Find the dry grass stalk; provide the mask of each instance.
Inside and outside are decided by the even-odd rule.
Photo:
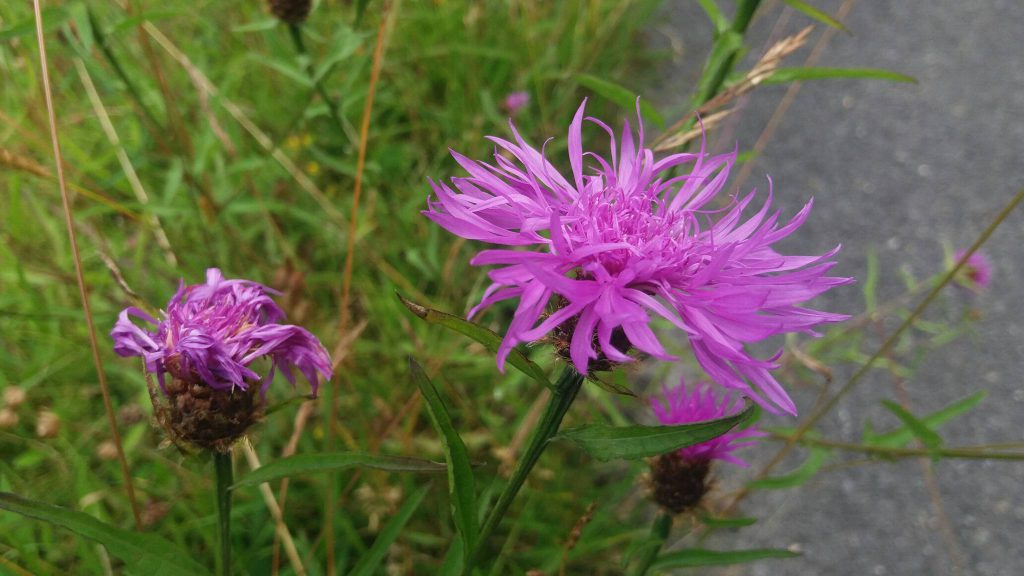
[[[81,58],[75,58],[74,63],[81,81],[96,115],[109,142],[113,146],[120,165],[138,201],[143,205],[148,205],[149,197],[136,172],[124,148],[86,68]],[[159,219],[155,214],[149,214],[146,219],[153,227],[157,243],[161,249],[168,264],[172,266],[177,266],[177,259]]]
[[[123,448],[101,358],[78,246],[71,204],[64,174],[62,156],[50,82],[44,36],[43,20],[40,0],[33,0],[35,19],[37,44],[40,57],[40,65],[44,97],[47,111],[57,177],[64,211],[66,229],[68,233],[71,251],[75,267],[78,287],[88,331],[91,351],[111,431],[112,439],[116,446],[122,475],[137,531],[141,529],[141,518],[130,473]]]

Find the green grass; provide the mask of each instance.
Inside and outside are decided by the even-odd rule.
[[[208,266],[279,288],[290,319],[309,328],[332,350],[351,335],[338,333],[348,229],[357,165],[357,143],[384,3],[372,1],[357,24],[355,2],[322,0],[303,29],[308,58],[298,57],[287,27],[275,23],[257,2],[137,2],[134,16],[109,3],[72,0],[46,11],[51,78],[85,272],[111,390],[147,530],[169,539],[208,565],[216,553],[213,463],[181,456],[149,422],[150,403],[139,361],[115,357],[106,334],[125,305],[157,308],[172,295],[180,278],[200,283]],[[355,245],[349,330],[359,330],[336,380],[339,419],[329,429],[321,402],[297,443],[300,455],[336,448],[444,460],[443,447],[408,369],[408,355],[416,357],[441,393],[473,465],[480,515],[497,497],[511,467],[504,453],[544,388],[515,369],[501,376],[481,344],[414,317],[395,296],[396,290],[425,305],[461,316],[480,297],[486,273],[467,264],[476,246],[454,238],[422,217],[431,178],[442,179],[458,172],[448,148],[479,158],[492,151],[484,135],[509,133],[501,101],[511,91],[527,90],[532,102],[515,120],[522,135],[536,144],[549,136],[548,157],[563,158],[565,128],[582,96],[592,96],[587,112],[607,119],[621,117],[622,86],[644,86],[652,58],[639,33],[659,3],[653,0],[560,2],[393,2],[371,121]],[[18,387],[28,392],[16,424],[0,431],[0,490],[79,510],[124,529],[132,524],[92,363],[55,179],[30,4],[0,3],[0,371],[0,388]],[[542,459],[494,540],[492,574],[557,573],[566,559],[569,574],[621,574],[624,555],[646,537],[653,511],[640,478],[644,462],[599,464],[569,443],[556,441]],[[339,574],[354,568],[394,518],[411,518],[374,572],[435,573],[454,537],[445,475],[344,470],[331,483],[327,475],[293,478],[286,505],[286,521],[309,575],[325,574],[324,496],[336,494],[333,547]],[[16,566],[36,574],[101,574],[121,566],[95,544],[7,512],[0,513],[0,575]],[[808,345],[788,340],[806,354],[802,361],[787,355],[782,378],[805,393],[821,386],[820,366],[861,364],[875,349],[871,336],[888,315],[905,317],[910,299],[878,303],[874,267],[863,293],[867,309],[883,311]],[[235,493],[233,547],[239,573],[270,574],[274,524],[256,488]],[[914,324],[879,366],[900,377],[910,376],[928,351],[946,345],[969,328],[970,315],[955,304]],[[566,420],[567,427],[591,420],[628,425],[643,419],[644,400],[615,395],[588,383]],[[254,434],[253,444],[264,464],[279,457],[294,429],[295,404],[271,414]],[[142,203],[103,128],[79,71],[84,66],[149,199]],[[228,111],[236,105],[312,183],[313,191],[296,180]],[[140,25],[152,24],[192,61],[192,74]],[[44,409],[58,415],[61,429],[50,438],[37,437],[36,424]],[[540,347],[526,350],[551,378],[558,370],[551,355]],[[322,90],[338,104],[339,125],[309,78],[309,68],[322,79]],[[483,317],[488,327],[500,332],[511,310],[500,306]],[[564,546],[591,502],[597,504],[571,552]],[[270,389],[274,403],[297,396],[281,381]],[[908,293],[921,295],[932,283],[909,279]],[[216,95],[194,81],[196,69],[212,81]],[[620,372],[610,379],[619,387],[638,389]],[[173,258],[161,244],[156,220],[167,235]],[[617,95],[618,104],[581,87]],[[293,573],[282,555],[282,573]]]

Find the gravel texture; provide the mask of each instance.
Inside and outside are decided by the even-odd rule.
[[[863,81],[825,81],[805,83],[743,188],[765,187],[764,173],[772,175],[777,200],[791,215],[808,196],[816,199],[815,211],[790,248],[819,252],[841,242],[839,274],[864,277],[867,251],[877,251],[882,274],[879,290],[881,299],[902,293],[901,269],[922,278],[942,267],[946,248],[967,247],[1024,182],[1024,3],[1017,0],[916,2],[860,0],[844,20],[853,35],[836,34],[817,65],[888,68],[917,77],[919,85]],[[1024,463],[943,461],[935,467],[952,543],[930,499],[921,461],[905,461],[844,468],[821,474],[800,490],[757,493],[745,510],[761,519],[758,524],[712,542],[717,548],[798,545],[805,555],[793,561],[765,561],[731,573],[741,574],[947,574],[1016,575],[1024,570]],[[949,445],[1024,441],[1021,417],[1024,405],[1024,261],[1024,209],[1017,210],[984,247],[995,265],[991,291],[974,300],[952,293],[941,306],[976,305],[984,315],[971,334],[929,356],[906,385],[913,411],[923,414],[984,388],[990,395],[978,408],[941,429]],[[709,25],[696,1],[668,2],[648,35],[649,46],[670,53],[646,92],[663,111],[686,102],[711,42]],[[866,416],[880,429],[897,423],[878,401],[895,396],[890,376],[880,370],[862,382],[823,425],[827,437],[856,442]],[[786,88],[766,87],[747,100],[736,130],[722,130],[727,147],[752,148]],[[776,3],[751,26],[753,54],[761,53],[782,10]],[[827,310],[863,311],[859,287],[842,288],[826,299]],[[790,34],[809,22],[803,15],[792,14],[785,29]],[[815,0],[813,4],[835,15],[839,0]],[[806,48],[789,62],[797,66],[809,52]],[[806,412],[811,396],[804,393],[801,405]],[[840,383],[850,374],[847,368],[836,375]]]

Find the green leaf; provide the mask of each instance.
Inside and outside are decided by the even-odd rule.
[[[700,517],[700,521],[707,526],[715,528],[737,528],[749,526],[756,523],[757,519],[752,517],[720,518],[704,515]]]
[[[341,452],[339,453],[317,453],[296,455],[273,461],[249,473],[231,486],[232,490],[243,487],[274,481],[288,477],[359,467],[398,472],[440,472],[447,468],[442,464],[420,459],[351,452]]]
[[[611,378],[615,378],[615,375],[611,375],[608,379],[604,379],[592,373],[587,379],[594,383],[604,390],[611,393],[628,396],[635,398],[637,397],[636,393],[626,386],[613,381]]]
[[[485,347],[489,352],[496,353],[502,341],[502,337],[496,333],[484,327],[459,317],[426,307],[408,299],[396,292],[399,299],[407,308],[417,316],[431,324],[437,324],[468,336]],[[508,358],[508,363],[536,381],[547,387],[552,389],[552,384],[539,366],[527,358],[519,349],[513,349]]]
[[[461,538],[465,560],[469,553],[476,548],[479,532],[477,508],[474,479],[467,449],[453,424],[439,392],[416,361],[410,357],[409,364],[412,375],[427,403],[428,413],[435,428],[441,436],[448,468],[448,479],[453,521]]]
[[[390,547],[401,533],[403,528],[418,508],[429,489],[428,485],[415,492],[403,505],[393,518],[389,521],[379,533],[372,546],[361,557],[359,561],[348,576],[370,576],[377,573],[377,569],[385,558]]]
[[[42,14],[44,33],[50,32],[60,27],[70,18],[70,14],[62,7],[58,7],[50,6],[42,10]],[[35,31],[35,18],[34,15],[6,28],[0,29],[0,41],[4,41],[23,36],[32,35]]]
[[[752,418],[755,413],[754,404],[748,401],[743,411],[731,416],[718,419],[673,426],[645,426],[639,425],[618,427],[603,425],[594,425],[566,430],[553,438],[572,441],[581,447],[590,455],[602,461],[613,459],[633,459],[654,456],[710,440],[724,434],[734,427]]]
[[[699,5],[701,6],[711,21],[715,29],[716,33],[721,33],[730,28],[730,22],[722,12],[714,0],[698,0]]]
[[[843,68],[821,67],[785,67],[779,68],[764,80],[764,84],[780,84],[798,81],[832,79],[866,79],[908,83],[918,83],[914,77],[884,69],[868,68]]]
[[[782,559],[800,557],[799,553],[783,549],[756,549],[729,551],[715,551],[703,549],[689,549],[663,554],[656,559],[651,568],[655,569],[708,566],[716,566],[740,564],[766,559]]]
[[[232,33],[246,33],[263,31],[275,28],[280,22],[276,17],[271,17],[232,27],[231,29]]]
[[[204,567],[193,560],[192,555],[178,548],[170,542],[154,534],[142,534],[121,529],[102,522],[87,514],[41,502],[25,499],[13,494],[0,492],[0,508],[26,517],[44,521],[66,529],[103,545],[111,555],[125,562],[130,572],[135,574],[159,576],[195,576],[209,573]]]
[[[984,391],[979,391],[947,406],[920,419],[922,423],[931,430],[970,410],[984,399],[988,393]],[[908,427],[904,426],[879,435],[866,432],[863,440],[865,444],[887,447],[903,447],[915,436]]]
[[[579,84],[591,90],[598,95],[612,102],[629,111],[636,110],[637,94],[633,91],[627,88],[604,79],[588,74],[578,74],[574,77]],[[664,119],[648,101],[640,99],[640,110],[645,119],[652,120],[658,127],[664,127]]]
[[[319,82],[332,70],[335,65],[348,59],[356,52],[363,43],[364,35],[359,34],[344,24],[339,24],[332,37],[328,48],[317,63],[313,79],[315,83]]]
[[[839,21],[827,13],[807,3],[800,0],[783,0],[787,5],[813,19],[823,23],[829,26],[843,31],[849,33],[849,30]]]
[[[942,439],[935,431],[931,429],[923,422],[901,406],[893,401],[886,400],[881,402],[887,409],[899,418],[910,432],[930,451],[936,451],[942,446]]]
[[[748,487],[752,489],[782,489],[794,487],[801,485],[814,476],[831,455],[829,449],[815,446],[810,448],[810,454],[805,462],[793,472],[783,475],[764,478],[749,483]]]

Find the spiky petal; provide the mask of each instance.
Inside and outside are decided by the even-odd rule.
[[[161,387],[166,391],[165,374],[186,382],[197,382],[216,390],[247,390],[250,386],[259,385],[261,394],[269,385],[276,370],[280,370],[294,386],[293,370],[298,369],[310,383],[314,397],[318,387],[318,374],[329,380],[332,374],[330,358],[318,339],[304,328],[279,323],[286,316],[270,296],[276,292],[260,284],[245,280],[226,280],[218,269],[210,268],[204,285],[186,285],[182,281],[159,321],[133,306],[122,311],[111,333],[115,352],[122,356],[141,356],[148,372],[156,375]],[[262,375],[249,368],[256,359],[264,356],[270,359],[270,374]],[[141,327],[132,320],[141,320],[145,327]]]
[[[837,249],[815,256],[785,256],[771,246],[794,232],[809,217],[810,201],[787,223],[771,207],[771,190],[759,211],[744,219],[756,193],[731,198],[726,207],[712,210],[710,203],[722,192],[736,153],[711,155],[705,152],[672,154],[659,159],[644,144],[642,121],[636,139],[627,122],[619,140],[604,122],[584,116],[585,101],[577,111],[568,131],[569,177],[564,176],[538,150],[526,143],[510,122],[513,141],[489,136],[496,146],[493,164],[473,160],[453,151],[454,160],[469,174],[446,183],[430,181],[434,192],[423,214],[455,235],[507,247],[481,251],[470,263],[481,266],[499,266],[489,273],[492,283],[471,315],[503,300],[518,299],[519,303],[496,358],[500,368],[516,344],[539,340],[558,326],[574,318],[569,354],[577,370],[586,374],[592,360],[623,362],[632,359],[612,336],[621,333],[632,347],[658,359],[673,360],[651,328],[652,317],[663,317],[687,335],[696,358],[715,381],[750,396],[770,411],[796,412],[793,402],[772,375],[777,356],[759,360],[745,350],[746,344],[789,332],[813,333],[817,324],[840,321],[848,317],[801,307],[803,302],[853,279],[827,276]],[[607,158],[582,149],[582,126],[585,119],[609,134],[610,154]],[[672,171],[688,166],[688,173],[672,176]],[[555,311],[547,310],[551,302],[565,303]]]

